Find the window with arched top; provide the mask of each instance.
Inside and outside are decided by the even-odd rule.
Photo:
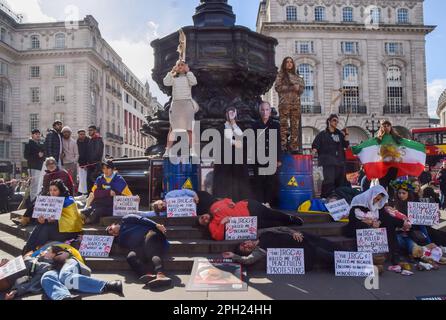
[[[386,80],[387,82],[387,107],[390,113],[400,113],[403,106],[403,92],[402,73],[401,68],[397,66],[390,66],[387,70]]]
[[[325,7],[319,6],[317,7],[316,7],[314,12],[315,16],[315,21],[325,21]]]
[[[31,49],[40,49],[40,36],[36,35],[32,35],[30,39],[31,43]]]
[[[66,40],[65,34],[61,33],[59,33],[55,35],[55,48],[57,49],[61,49],[65,48],[65,38]]]
[[[401,8],[397,10],[397,22],[400,24],[404,24],[409,23],[409,10],[405,8]]]
[[[304,63],[305,64],[300,64],[298,67],[298,71],[300,75],[304,78],[305,84],[305,90],[301,98],[302,108],[305,109],[305,108],[310,109],[314,106],[315,102],[314,81],[314,68],[310,64]],[[306,113],[311,112],[310,110]]]
[[[352,64],[348,64],[343,67],[343,78],[342,76],[343,82],[343,105],[341,108],[343,112],[339,113],[359,113],[359,72],[358,67]]]
[[[343,22],[353,22],[353,8],[351,7],[344,7],[343,10]]]
[[[297,7],[295,6],[287,6],[286,9],[286,20],[289,21],[297,21]]]

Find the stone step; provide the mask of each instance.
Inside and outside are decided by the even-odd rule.
[[[25,240],[22,239],[3,231],[0,231],[0,250],[5,252],[15,257],[21,255],[22,251],[23,248],[25,244]]]

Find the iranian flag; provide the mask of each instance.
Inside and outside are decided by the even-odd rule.
[[[371,139],[358,146],[352,147],[353,153],[358,156],[364,168],[368,179],[382,179],[387,173],[390,167],[394,167],[398,169],[398,177],[407,176],[419,176],[424,170],[426,159],[425,145],[411,140],[403,139],[398,146],[391,135],[386,134],[381,144],[378,143],[377,139]]]

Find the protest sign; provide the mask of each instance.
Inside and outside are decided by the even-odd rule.
[[[359,252],[384,253],[388,253],[389,251],[388,243],[387,232],[385,228],[381,228],[379,229],[365,229],[357,230],[357,246]]]
[[[368,252],[341,252],[337,251],[335,254],[335,266],[336,276],[343,277],[366,277],[375,276],[373,261],[373,257],[372,253]]]
[[[229,223],[226,224],[226,240],[257,240],[257,217],[235,217],[230,219]]]
[[[118,217],[123,217],[130,214],[137,214],[139,211],[139,200],[140,200],[138,196],[116,196],[114,197],[113,206],[113,216]]]
[[[79,251],[82,256],[89,257],[108,257],[111,251],[113,243],[114,237],[110,236],[86,235],[82,236],[82,240]]]
[[[8,277],[16,274],[26,269],[26,268],[23,257],[21,256],[20,256],[10,261],[6,264],[4,266],[0,267],[0,280],[4,279]]]
[[[344,198],[340,200],[328,203],[325,204],[326,207],[332,217],[333,217],[334,221],[339,221],[345,218],[348,218],[350,210],[350,206]]]
[[[414,225],[431,226],[439,224],[440,214],[439,205],[436,203],[408,202],[408,217],[411,224]]]
[[[65,198],[63,197],[38,196],[35,204],[34,211],[32,217],[35,218],[44,217],[45,219],[60,220],[65,200]]]
[[[197,209],[196,204],[194,198],[190,197],[179,197],[177,198],[166,199],[167,209],[167,218],[197,217]]]
[[[267,274],[271,275],[275,274],[284,275],[290,274],[299,275],[304,275],[305,273],[304,253],[304,249],[292,248],[288,249],[284,248],[280,249],[271,249],[269,248],[267,252]]]

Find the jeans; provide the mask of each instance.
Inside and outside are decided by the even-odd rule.
[[[56,241],[60,242],[64,242],[68,240],[73,239],[77,237],[79,233],[63,233],[59,232],[59,226],[58,222],[52,223],[39,224],[35,227],[25,245],[22,253],[25,254],[31,251],[35,251],[37,248],[42,246],[49,242]]]
[[[402,233],[398,233],[400,234],[397,234],[397,239],[399,246],[409,254],[412,254],[415,243],[408,235]]]
[[[49,271],[43,275],[41,281],[42,287],[46,295],[52,300],[62,300],[67,297],[71,296],[70,290],[74,290],[82,293],[99,294],[103,292],[106,282],[85,276],[81,275],[79,272],[79,262],[73,259],[69,259],[62,268],[59,273],[56,271]]]

